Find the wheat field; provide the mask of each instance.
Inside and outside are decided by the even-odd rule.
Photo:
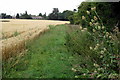
[[[21,19],[23,20],[19,19],[4,19],[9,22],[2,22],[3,19],[1,19],[0,22],[1,27],[0,32],[1,37],[0,41],[1,45],[1,49],[2,59],[5,60],[13,56],[17,55],[23,51],[24,50],[25,50],[26,41],[31,40],[32,40],[37,37],[41,34],[48,30],[50,28],[47,26],[52,25],[56,25],[68,23],[70,22],[66,21],[61,21],[45,20],[29,20]]]

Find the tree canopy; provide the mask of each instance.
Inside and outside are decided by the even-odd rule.
[[[48,16],[48,19],[53,20],[61,20],[66,21],[64,20],[68,21],[70,16],[73,15],[74,11],[66,10],[62,12],[61,11],[60,13],[58,8],[53,8],[52,14],[51,12]]]
[[[2,19],[11,19],[13,17],[10,15],[5,14],[7,13],[1,13],[0,15]]]
[[[19,19],[20,17],[19,13],[17,13],[16,18]]]
[[[83,22],[81,17],[83,16],[87,16],[85,17],[89,16],[86,14],[86,11],[90,11],[92,7],[96,7],[96,10],[98,14],[102,20],[108,30],[111,30],[116,24],[120,22],[120,14],[119,16],[120,12],[119,8],[120,6],[120,2],[113,2],[115,3],[111,2],[106,2],[108,3],[104,2],[82,2],[80,6],[78,7],[78,11],[74,13],[72,17],[69,18],[71,19],[69,19],[72,25],[73,24],[80,24],[84,25],[84,22]]]
[[[27,11],[26,10],[24,14],[21,14],[20,18],[23,19],[32,19],[31,15],[28,15]]]

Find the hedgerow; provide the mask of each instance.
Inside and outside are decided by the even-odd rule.
[[[119,72],[119,58],[120,60],[119,51],[119,43],[120,45],[119,38],[119,37],[115,36],[119,34],[119,32],[118,27],[114,27],[114,28],[113,32],[108,32],[103,22],[100,17],[96,11],[96,7],[91,8],[91,10],[87,10],[85,16],[81,16],[81,20],[86,23],[82,24],[79,24],[79,26],[69,26],[69,30],[67,31],[66,40],[66,45],[68,49],[68,51],[70,51],[74,54],[79,54],[81,59],[81,60],[78,66],[73,68],[72,70],[75,72],[76,72],[76,78],[111,78],[118,78]]]

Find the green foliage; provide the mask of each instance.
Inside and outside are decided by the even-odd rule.
[[[83,77],[86,78],[118,78],[119,70],[119,62],[118,60],[120,56],[119,55],[119,46],[118,46],[120,42],[119,41],[118,37],[115,35],[119,33],[118,28],[115,30],[115,34],[111,33],[112,32],[107,32],[106,28],[104,26],[103,22],[96,11],[96,6],[89,11],[86,12],[85,16],[80,16],[82,17],[82,21],[85,21],[85,25],[81,24],[80,25],[79,27],[71,26],[67,33],[68,33],[66,37],[68,50],[73,52],[75,55],[76,53],[83,57],[79,57],[83,59],[82,62],[84,62],[84,65],[81,63],[78,64],[81,65],[77,67],[79,67],[77,71],[78,75],[76,76],[79,78]],[[78,72],[82,73],[81,74],[80,77]],[[87,70],[86,72],[83,70]]]
[[[50,25],[51,29],[48,31],[43,35],[42,35],[36,39],[32,41],[26,43],[26,51],[22,53],[25,53],[19,56],[15,57],[14,57],[8,60],[8,62],[3,62],[3,78],[39,78],[37,79],[42,78],[74,78],[74,74],[76,74],[71,70],[73,66],[79,63],[79,59],[78,55],[73,55],[68,52],[65,45],[66,43],[65,37],[66,35],[66,29],[67,29],[65,25],[61,25],[55,26]]]
[[[53,8],[52,14],[51,12],[48,17],[48,18],[52,20],[58,20],[58,16],[59,12],[58,8]]]
[[[26,10],[24,14],[21,14],[20,18],[23,19],[32,19],[31,15],[28,15],[27,11]]]
[[[66,10],[61,13],[62,12],[59,12],[58,8],[54,8],[52,14],[51,12],[48,16],[48,19],[53,20],[59,20],[68,21],[70,16],[73,15],[74,12],[69,10]]]
[[[63,13],[63,20],[69,20],[69,17],[74,14],[74,12],[69,10],[64,10],[66,11],[63,11],[62,15]]]
[[[41,14],[40,12],[38,16],[42,16],[42,12]]]
[[[11,19],[13,17],[10,15],[5,14],[7,13],[1,13],[0,15],[2,19]]]
[[[41,16],[45,19],[47,19],[46,13]]]
[[[18,13],[17,12],[16,19],[19,19],[20,17]]]
[[[52,25],[47,26],[51,29],[53,29],[57,26]]]
[[[98,14],[101,18],[101,19],[105,25],[107,31],[111,31],[114,27],[116,24],[120,22],[120,14],[119,16],[120,12],[118,9],[119,6],[120,8],[120,4],[119,3],[115,3],[107,2],[108,3],[102,2],[82,2],[78,8],[78,12],[77,12],[69,19],[73,19],[69,21],[72,23],[70,24],[82,24],[86,23],[82,21],[81,16],[86,16],[87,17],[86,13],[85,15],[86,11],[90,11],[92,9],[90,8],[96,6],[96,10]]]
[[[15,36],[19,35],[19,32],[15,31],[13,35]]]

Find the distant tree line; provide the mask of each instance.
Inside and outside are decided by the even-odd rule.
[[[25,13],[24,13],[19,16],[19,14],[17,12],[16,18],[19,19],[19,18],[22,19],[32,19],[31,14],[28,14],[26,10]]]
[[[31,15],[28,15],[27,11],[24,12],[26,13],[21,14],[17,13],[16,16],[7,15],[6,13],[1,13],[0,15],[2,19],[10,19],[15,17],[17,19],[32,19]]]
[[[0,16],[2,19],[7,19],[5,18],[10,19],[13,17],[10,15],[5,14],[7,13],[1,13]]]
[[[7,15],[6,13],[2,13],[0,14],[0,18],[5,19],[10,19],[14,18],[19,19],[32,19],[32,17],[33,15],[29,14],[28,14],[26,10],[25,13],[19,13],[21,14],[17,13],[16,16]],[[46,13],[42,15],[42,13],[39,13],[39,15],[35,15],[33,16],[40,16],[44,18],[42,19],[46,19],[47,18]]]
[[[41,16],[43,20],[44,19],[53,20],[57,20],[68,21],[70,16],[74,14],[76,10],[77,9],[72,10],[74,11],[66,10],[62,12],[59,12],[59,9],[57,8],[53,8],[52,14],[51,12],[47,17],[46,13],[44,14],[40,13],[37,15],[32,15],[27,13],[27,11],[24,12],[26,13],[19,13],[21,14],[17,13],[16,16],[6,15],[6,13],[1,13],[0,15],[2,19],[9,19],[13,18],[20,19],[32,19],[32,17],[39,16]]]
[[[74,11],[66,10],[61,13],[61,11],[60,13],[58,8],[53,8],[52,14],[51,12],[48,16],[49,21],[50,20],[59,20],[68,21],[70,16],[74,14]]]

